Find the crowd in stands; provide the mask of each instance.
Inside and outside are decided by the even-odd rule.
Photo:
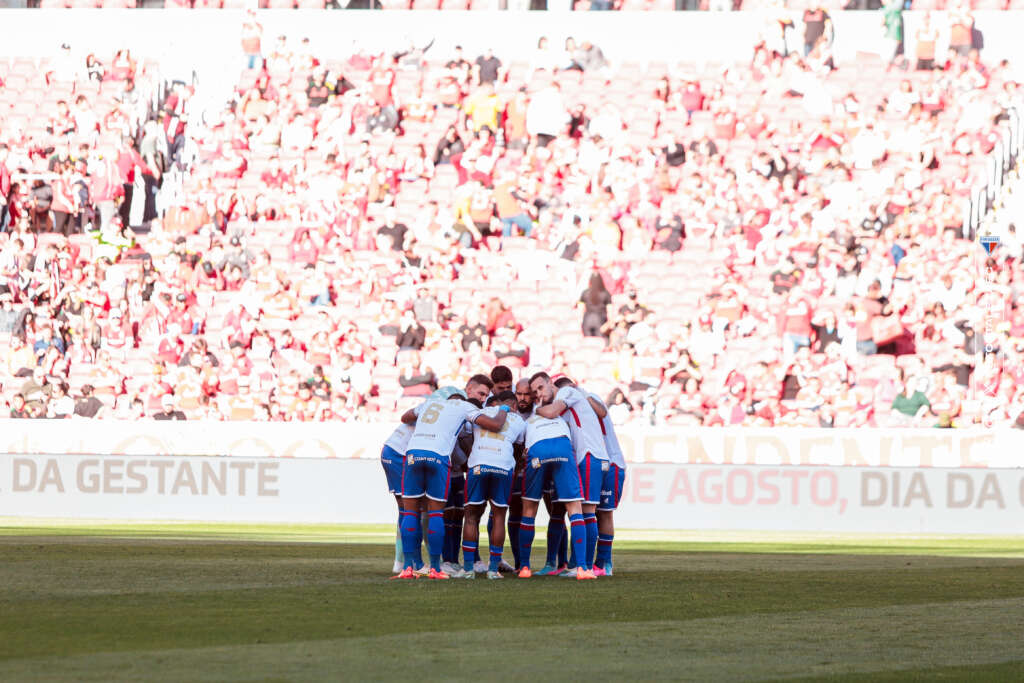
[[[46,64],[0,63],[0,331],[3,416],[241,420],[391,420],[431,390],[497,364],[562,372],[606,396],[616,422],[666,425],[921,426],[1013,425],[1024,403],[1024,308],[1019,306],[1022,254],[1013,224],[1004,225],[1001,244],[989,255],[962,233],[964,202],[1020,92],[1010,64],[987,62],[974,48],[935,56],[928,67],[902,69],[870,55],[849,66],[832,59],[828,33],[796,16],[793,22],[806,43],[790,49],[786,26],[771,24],[748,58],[733,64],[611,62],[589,41],[539,42],[530,60],[510,63],[495,54],[436,54],[429,45],[323,61],[294,36],[265,37],[254,15],[242,35],[243,71],[232,99],[216,117],[197,113],[189,83],[161,89],[127,52],[75,61],[68,50]]]

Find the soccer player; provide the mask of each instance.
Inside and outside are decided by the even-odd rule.
[[[458,439],[451,455],[451,476],[448,497],[445,504],[444,513],[444,538],[441,571],[450,575],[458,570],[458,557],[463,525],[466,477],[465,468],[468,458],[465,450]]]
[[[531,377],[530,383],[539,404],[535,411],[537,415],[547,418],[563,417],[570,431],[581,483],[582,495],[582,507],[586,530],[586,543],[584,555],[576,554],[575,559],[577,566],[591,572],[595,558],[598,535],[596,508],[600,501],[603,466],[608,460],[600,419],[586,395],[569,381],[560,383],[562,387],[556,387],[548,373],[540,372]]]
[[[515,395],[510,390],[492,396],[482,414],[494,418],[500,410],[508,414],[504,425],[500,431],[489,431],[475,424],[473,428],[473,444],[468,463],[466,497],[466,521],[463,534],[464,579],[475,578],[474,559],[478,546],[480,520],[486,504],[490,503],[491,516],[494,520],[493,530],[489,532],[489,563],[487,573],[487,579],[501,579],[500,567],[505,538],[505,519],[515,470],[514,443],[523,440],[527,422],[512,410],[516,403]]]
[[[620,502],[626,475],[626,463],[611,418],[603,401],[597,395],[588,392],[588,397],[601,420],[609,460],[607,469],[603,473],[603,479],[600,502],[597,508],[598,530],[598,544],[594,572],[598,576],[613,574],[612,551],[614,536],[614,513]]]
[[[528,419],[524,441],[527,448],[523,488],[523,514],[520,527],[520,578],[532,577],[531,562],[531,550],[535,533],[534,524],[539,502],[543,495],[544,482],[548,479],[553,481],[556,498],[564,504],[569,514],[571,543],[577,556],[585,557],[586,530],[581,504],[582,495],[580,478],[573,452],[569,429],[564,420],[559,417],[545,417],[536,412]],[[595,579],[595,574],[580,564],[576,571],[576,578],[580,580]]]
[[[525,474],[524,467],[524,458],[517,456],[508,511],[508,538],[512,549],[516,573],[521,569],[519,536],[522,513],[522,503],[523,483]],[[516,401],[515,410],[524,421],[533,415],[534,398],[529,386],[529,380],[524,378],[516,382],[514,393]]]
[[[396,528],[396,548],[393,572],[397,574],[402,571],[404,559],[402,547],[401,525],[402,509],[402,488],[401,481],[406,449],[414,430],[413,426],[402,423],[396,428],[384,443],[381,454],[381,462],[386,478],[389,491],[395,498],[399,512]],[[418,570],[423,566],[420,550],[421,541],[417,546],[417,556],[414,568]]]
[[[567,537],[565,525],[565,506],[552,500],[551,480],[549,479],[543,483],[543,500],[550,518],[547,531],[547,560],[543,568],[532,572],[534,576],[545,576],[559,573],[567,567]],[[516,572],[521,569],[519,538],[519,525],[522,514],[522,495],[525,477],[524,458],[517,460],[517,466],[509,508],[509,539],[512,546],[516,563]],[[535,399],[527,378],[523,378],[515,384],[516,410],[525,420],[533,415]]]
[[[450,468],[450,457],[464,422],[468,421],[494,432],[500,432],[508,415],[502,410],[494,417],[483,416],[480,409],[465,400],[468,396],[483,402],[493,385],[487,375],[475,375],[467,382],[465,393],[453,387],[444,390],[450,394],[449,400],[429,399],[402,416],[402,423],[415,425],[414,432],[407,446],[402,482],[403,507],[402,532],[405,569],[394,578],[407,579],[416,578],[415,565],[416,537],[422,533],[419,515],[420,499],[426,496],[428,515],[428,546],[430,558],[429,579],[448,579],[449,575],[440,571],[444,532],[443,511],[448,495]]]
[[[496,395],[512,391],[514,379],[511,369],[504,365],[497,365],[490,371],[490,377],[493,383],[492,395]]]

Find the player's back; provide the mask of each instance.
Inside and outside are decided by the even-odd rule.
[[[450,456],[455,446],[457,437],[465,421],[471,420],[479,414],[480,410],[470,403],[461,400],[439,399],[427,399],[413,410],[417,418],[413,434],[407,446],[407,451],[416,450],[429,452],[444,456]]]
[[[509,413],[500,432],[494,432],[473,424],[473,431],[474,438],[472,451],[469,456],[469,467],[484,465],[496,467],[503,469],[512,469],[515,465],[515,459],[513,449],[514,443],[521,441],[527,426],[527,422],[517,414]],[[482,414],[492,417],[496,417],[501,410],[497,405],[482,410]]]
[[[626,465],[623,453],[609,412],[604,417],[600,419],[609,461],[620,468],[625,469]],[[595,394],[589,392],[588,396],[603,406],[606,404]]]
[[[567,408],[562,417],[568,426],[577,460],[581,461],[587,453],[601,460],[608,460],[608,455],[604,438],[604,431],[600,419],[587,399],[587,395],[575,387],[567,386],[559,389],[555,397],[555,401],[562,401],[566,404]]]
[[[527,450],[533,447],[536,443],[551,439],[563,438],[571,439],[569,428],[565,421],[560,418],[545,418],[535,413],[526,420],[526,427],[524,439]]]
[[[396,453],[400,455],[404,455],[407,449],[410,440],[415,430],[414,425],[408,425],[403,423],[396,428],[387,439],[384,445],[390,448]]]

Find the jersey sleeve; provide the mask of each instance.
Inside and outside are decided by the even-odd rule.
[[[480,409],[468,402],[462,402],[462,406],[464,411],[464,419],[472,424],[478,416],[485,413],[485,409]]]
[[[429,401],[423,401],[413,408],[414,414],[418,417],[420,416],[428,402]]]
[[[559,389],[555,396],[555,401],[562,401],[567,407],[574,407],[582,401],[586,400],[585,396],[575,387],[567,386]]]

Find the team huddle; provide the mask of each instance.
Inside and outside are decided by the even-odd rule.
[[[473,375],[463,389],[443,386],[402,416],[402,423],[386,441],[380,456],[389,487],[399,506],[394,578],[473,579],[481,572],[491,579],[502,579],[502,571],[515,571],[520,578],[560,575],[583,580],[612,575],[613,515],[619,503],[625,477],[625,461],[604,402],[566,377],[539,372],[514,384],[511,369],[497,365],[489,375]],[[532,553],[536,516],[542,501],[548,511],[547,554],[543,569],[533,569]],[[481,519],[488,504],[488,561],[482,560],[478,549]],[[502,560],[507,526],[515,566]],[[425,526],[430,565],[421,559]],[[460,546],[464,562],[458,563]]]

